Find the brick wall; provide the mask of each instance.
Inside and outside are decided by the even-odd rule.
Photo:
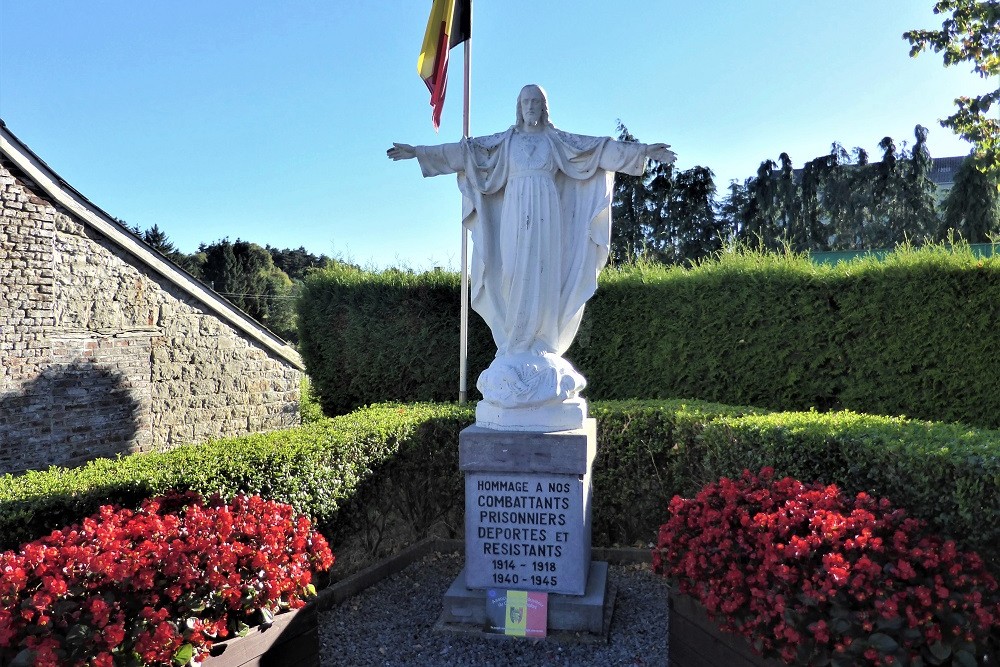
[[[8,162],[0,162],[0,360],[0,473],[58,465],[76,465],[94,457],[159,449],[216,437],[287,427],[298,422],[299,370],[243,335],[173,284],[72,216],[53,205]]]

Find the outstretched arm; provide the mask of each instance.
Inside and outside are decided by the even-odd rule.
[[[420,165],[421,171],[424,177],[458,172],[463,170],[465,165],[465,142],[452,143],[429,146],[414,146],[394,142],[393,147],[386,151],[387,157],[395,161],[412,159],[416,158]]]
[[[645,153],[648,158],[658,161],[667,165],[673,164],[676,160],[676,155],[673,151],[669,150],[670,146],[663,143],[647,144]]]
[[[416,149],[411,145],[393,142],[393,147],[386,151],[388,157],[395,161],[416,158]]]
[[[673,164],[677,156],[669,149],[669,145],[661,143],[645,144],[634,142],[623,142],[605,138],[607,149],[602,152],[599,166],[603,169],[638,176],[644,172],[647,158],[655,160],[667,165]]]

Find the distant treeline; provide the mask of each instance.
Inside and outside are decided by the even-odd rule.
[[[227,238],[208,244],[202,243],[194,254],[181,253],[157,225],[143,231],[138,227],[118,221],[166,257],[196,277],[205,282],[217,292],[277,335],[293,343],[298,341],[295,303],[306,275],[312,270],[325,267],[335,260],[325,255],[314,255],[301,246],[297,249],[280,249],[267,245],[263,246],[238,239],[233,243]]]
[[[781,152],[778,162],[768,159],[761,163],[756,176],[730,184],[724,197],[719,195],[711,169],[700,166],[684,171],[653,162],[642,176],[617,175],[613,202],[612,263],[627,263],[640,258],[670,264],[689,264],[736,245],[749,248],[798,251],[863,250],[960,238],[970,243],[983,243],[1000,236],[1000,181],[982,172],[973,158],[966,158],[955,175],[954,186],[943,200],[931,176],[933,161],[926,146],[927,130],[917,125],[913,147],[898,147],[890,136],[881,140],[882,159],[872,163],[866,150],[833,144],[830,153],[807,161],[803,169],[793,169],[791,156]],[[619,140],[637,141],[621,123]]]

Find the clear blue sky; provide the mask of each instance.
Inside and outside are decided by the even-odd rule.
[[[75,188],[112,215],[144,228],[157,224],[184,251],[226,237],[344,257],[369,266],[458,267],[460,198],[453,176],[422,180],[415,162],[391,163],[384,153],[393,140],[419,144],[458,140],[461,134],[461,47],[453,51],[449,94],[439,135],[431,128],[428,92],[414,69],[431,1],[389,0],[378,2],[265,1],[0,0],[0,115],[12,131]],[[477,0],[474,7],[472,134],[489,134],[513,123],[515,97],[523,84],[536,81],[548,90],[553,121],[564,129],[582,134],[613,135],[618,118],[642,141],[671,143],[681,169],[703,164],[714,170],[719,188],[754,174],[759,163],[786,150],[797,164],[827,152],[832,141],[875,151],[883,135],[911,143],[915,124],[928,126],[933,156],[965,155],[970,148],[936,123],[952,111],[954,97],[990,89],[964,65],[945,69],[937,53],[909,59],[904,29],[941,26],[929,0],[717,0],[706,3],[644,0]]]

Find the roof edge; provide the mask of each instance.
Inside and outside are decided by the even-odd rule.
[[[149,268],[168,280],[179,289],[208,307],[211,311],[247,336],[299,370],[306,370],[301,357],[291,346],[214,292],[206,285],[169,261],[145,243],[126,231],[108,214],[90,201],[66,182],[27,146],[12,133],[4,122],[0,119],[0,151],[7,157],[57,203],[110,241],[135,257]]]

